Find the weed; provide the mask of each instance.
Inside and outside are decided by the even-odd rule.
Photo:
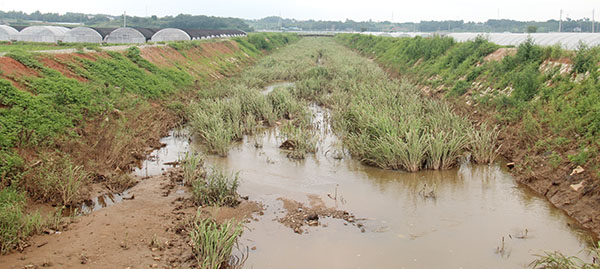
[[[585,147],[580,149],[578,153],[574,154],[568,155],[568,159],[573,163],[578,165],[582,165],[586,164],[591,157],[591,156],[595,154],[587,147]]]
[[[198,178],[191,183],[192,187],[192,198],[197,205],[201,206],[205,205],[212,206],[235,206],[239,203],[237,191],[239,184],[239,173],[227,175],[220,169],[213,168],[208,171],[205,178]]]
[[[307,153],[315,153],[317,150],[317,136],[315,132],[312,128],[308,127],[302,127],[294,126],[292,122],[288,121],[281,126],[280,131],[280,136],[284,138],[285,142],[283,143],[282,148],[289,150],[288,157],[295,159],[304,159]]]
[[[155,248],[159,250],[163,250],[164,249],[164,245],[160,242],[156,234],[153,234],[152,238],[149,244],[149,246],[151,249]]]
[[[187,152],[184,158],[180,161],[183,165],[184,181],[184,185],[188,186],[197,181],[202,179],[205,173],[203,168],[204,162],[202,155],[195,153],[191,153]]]
[[[234,248],[237,244],[237,238],[242,234],[243,230],[242,224],[231,220],[225,222],[221,224],[217,224],[214,220],[200,218],[200,212],[192,223],[192,230],[190,233],[193,254],[198,264],[199,268],[214,269],[223,268],[223,266],[238,268],[243,264],[243,260],[237,259],[232,259],[231,255]],[[239,261],[234,265],[232,261]]]
[[[542,133],[542,128],[538,121],[533,117],[532,113],[528,111],[529,112],[526,112],[522,119],[523,125],[522,131],[521,135],[522,135],[524,140],[530,142],[530,143],[536,141],[538,136]]]
[[[0,189],[0,254],[5,254],[17,245],[23,237],[22,230],[24,223],[23,224],[25,200],[24,194],[10,188]]]
[[[455,85],[448,93],[447,95],[450,96],[456,97],[461,96],[465,94],[467,90],[470,85],[467,81],[463,80],[459,80]]]
[[[52,157],[47,155],[43,158],[42,165],[30,171],[31,175],[27,177],[21,184],[32,196],[40,201],[47,202],[55,202],[64,205],[71,205],[82,199],[82,193],[81,189],[88,183],[90,178],[88,172],[86,172],[82,166],[75,165],[65,156]]]
[[[559,166],[563,161],[563,159],[561,155],[554,151],[548,156],[548,161],[551,167],[554,169],[558,168]]]

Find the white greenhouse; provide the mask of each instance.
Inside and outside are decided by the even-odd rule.
[[[117,28],[117,29],[113,31],[104,38],[104,42],[108,43],[119,44],[141,44],[147,41],[146,37],[141,32],[136,29],[128,27]]]
[[[5,25],[0,25],[0,41],[10,41],[14,39],[19,33],[17,30],[12,27]]]
[[[178,41],[187,41],[191,40],[191,38],[189,34],[182,30],[174,28],[166,28],[160,30],[153,35],[151,39],[152,42]]]
[[[596,46],[600,45],[600,33],[534,33],[530,34],[522,33],[451,33],[447,35],[454,38],[457,42],[462,42],[475,39],[477,36],[481,36],[496,44],[517,46],[526,41],[530,36],[535,44],[543,46],[548,46],[559,45],[563,48],[572,50],[577,48],[581,42],[591,46]]]
[[[86,27],[76,27],[66,32],[64,37],[63,42],[82,43],[103,43],[103,36],[99,32],[92,28]]]
[[[30,26],[25,28],[16,36],[16,40],[21,41],[34,42],[38,42],[55,43],[63,40],[65,34],[69,29],[64,27],[56,26]]]

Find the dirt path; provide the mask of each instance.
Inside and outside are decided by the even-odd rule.
[[[127,201],[99,210],[88,215],[77,218],[75,223],[70,225],[66,231],[58,234],[35,236],[30,242],[30,246],[21,253],[16,253],[2,257],[0,261],[0,268],[33,268],[47,266],[58,268],[141,268],[156,267],[163,268],[169,264],[176,265],[189,249],[181,237],[172,230],[185,212],[175,210],[177,205],[176,200],[186,194],[177,190],[184,187],[176,186],[168,196],[163,196],[163,187],[167,185],[169,181],[163,176],[156,176],[142,181],[130,190],[130,194],[134,195],[134,199]],[[164,250],[153,249],[149,246],[154,237],[164,246]]]

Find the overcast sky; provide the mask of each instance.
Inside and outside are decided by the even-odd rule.
[[[286,18],[328,20],[342,20],[349,19],[360,21],[371,19],[375,21],[392,20],[398,22],[429,20],[447,20],[484,21],[488,19],[543,20],[558,19],[560,9],[564,9],[564,16],[576,19],[592,16],[592,9],[596,10],[596,20],[600,19],[600,0],[455,0],[412,0],[408,1],[396,0],[306,0],[296,1],[274,0],[105,0],[101,1],[79,0],[0,0],[0,10],[6,11],[15,10],[29,12],[35,11],[64,13],[69,12],[98,13],[117,15],[126,11],[128,15],[146,16],[153,15],[163,16],[184,13],[188,14],[235,17],[253,19],[276,15],[280,15]]]

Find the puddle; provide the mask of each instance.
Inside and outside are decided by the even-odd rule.
[[[76,215],[83,215],[88,214],[103,208],[108,207],[121,202],[124,200],[130,199],[131,195],[130,196],[127,190],[122,193],[115,194],[107,193],[93,198],[84,202],[77,210]]]
[[[560,250],[567,255],[581,255],[580,250],[586,247],[592,234],[575,228],[575,222],[553,206],[545,199],[518,185],[503,165],[474,165],[467,162],[452,170],[411,173],[386,170],[365,166],[345,154],[327,123],[327,112],[313,106],[315,122],[323,138],[318,152],[301,161],[291,160],[279,147],[282,141],[275,129],[257,137],[245,137],[243,141],[231,149],[227,158],[208,156],[207,163],[233,171],[239,171],[242,180],[239,193],[265,205],[265,214],[248,225],[239,242],[242,247],[252,249],[244,268],[524,268],[542,251]],[[308,195],[320,197],[326,205],[350,212],[359,218],[364,218],[364,233],[338,219],[323,218],[319,220],[323,226],[305,228],[305,234],[299,235],[275,220],[286,215],[280,196],[308,204]],[[175,161],[181,152],[202,148],[183,137],[172,135],[160,141],[168,146],[156,152],[157,160],[145,162],[144,167],[135,172],[144,176],[159,173],[165,168],[164,162]],[[505,238],[504,251],[497,254],[502,238]],[[255,148],[256,139],[262,144],[262,148]],[[435,192],[435,199],[423,193]],[[526,230],[525,239],[518,239]]]
[[[287,88],[292,87],[296,84],[292,82],[279,82],[277,83],[276,83],[266,86],[262,92],[261,92],[262,94],[266,95],[273,91],[274,89],[279,88]]]
[[[168,137],[161,138],[160,142],[167,145],[150,153],[147,159],[142,162],[142,166],[134,170],[132,174],[143,178],[162,174],[166,170],[170,167],[173,167],[173,163],[179,160],[181,156],[189,150],[190,141],[189,140],[189,131],[185,129],[170,130]],[[127,191],[120,193],[109,193],[98,196],[86,201],[78,207],[76,212],[70,212],[79,215],[84,215],[121,202],[131,196]],[[177,193],[183,193],[183,190],[178,190]]]
[[[171,130],[168,136],[161,139],[160,143],[167,145],[159,149],[155,150],[142,163],[141,168],[135,168],[133,174],[140,177],[147,177],[159,175],[169,168],[173,167],[173,163],[179,160],[182,156],[184,154],[189,151],[189,147],[190,143],[189,138],[189,132],[186,128],[178,130]]]

